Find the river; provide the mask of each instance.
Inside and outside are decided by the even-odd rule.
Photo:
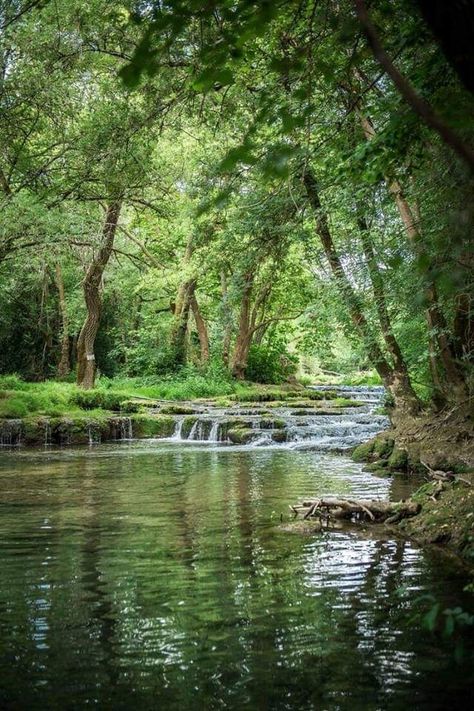
[[[314,536],[290,535],[279,528],[280,520],[290,520],[288,505],[307,495],[332,494],[399,499],[409,493],[411,485],[407,480],[378,478],[340,452],[344,445],[364,438],[364,430],[334,424],[334,432],[318,431],[313,420],[286,443],[277,444],[259,437],[245,447],[219,443],[215,434],[206,440],[131,441],[70,448],[6,449],[0,454],[0,705],[2,709],[282,709],[347,710],[468,708],[472,700],[472,645],[457,628],[448,638],[429,632],[421,618],[438,602],[443,609],[473,606],[463,588],[467,579],[458,564],[441,554],[387,534],[324,531]],[[371,414],[378,398],[367,391],[358,395],[368,403],[364,412],[345,414],[346,423]],[[372,432],[374,420],[366,416],[368,430]]]

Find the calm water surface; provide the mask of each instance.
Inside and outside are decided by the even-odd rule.
[[[288,505],[307,495],[338,493],[379,497],[407,495],[407,487],[365,473],[346,457],[305,451],[144,442],[101,445],[93,448],[0,452],[0,705],[2,709],[250,709],[469,709],[473,677],[469,641],[461,661],[454,659],[454,640],[442,641],[422,628],[418,611],[430,609],[423,595],[434,595],[445,607],[470,604],[461,591],[466,582],[458,567],[437,553],[424,551],[405,541],[362,537],[353,533],[324,533],[314,536],[290,535],[277,529],[281,513],[288,520]]]

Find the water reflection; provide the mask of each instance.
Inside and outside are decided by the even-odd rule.
[[[0,552],[0,659],[3,671],[0,694],[2,708],[140,708],[396,709],[407,703],[422,710],[469,702],[470,658],[456,666],[449,644],[432,639],[412,617],[421,594],[434,593],[445,606],[461,601],[462,575],[455,566],[402,540],[380,540],[344,532],[302,537],[282,533],[274,528],[293,501],[304,495],[339,493],[385,497],[394,486],[388,479],[374,477],[343,457],[283,450],[223,450],[135,444],[87,449],[5,454],[0,461],[0,486],[2,506]]]

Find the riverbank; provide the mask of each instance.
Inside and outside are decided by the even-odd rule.
[[[33,412],[23,417],[0,417],[0,443],[6,446],[65,445],[87,444],[128,439],[160,438],[190,439],[245,444],[265,438],[272,442],[281,443],[311,435],[315,428],[322,431],[345,417],[347,413],[362,411],[361,426],[365,427],[367,418],[364,409],[364,403],[344,396],[335,391],[325,390],[321,392],[300,386],[270,386],[248,384],[239,386],[238,391],[224,396],[192,399],[179,401],[158,399],[142,395],[106,390],[83,391],[69,385],[70,391],[59,390],[61,397],[52,404],[39,399],[28,401],[29,391],[19,391]],[[4,391],[4,410],[10,413],[18,411],[14,403],[21,400],[16,391]],[[375,418],[375,426],[363,429],[369,435],[383,428],[382,418]]]
[[[367,463],[368,469],[379,474],[398,472],[422,474],[430,479],[430,469],[462,475],[457,480],[442,482],[438,479],[428,481],[410,497],[420,505],[420,511],[416,516],[402,520],[398,525],[401,532],[420,543],[441,545],[459,555],[469,566],[474,567],[474,433],[472,412],[466,408],[460,407],[454,410],[412,418],[406,417],[398,421],[395,426],[357,447],[353,453],[354,461]]]

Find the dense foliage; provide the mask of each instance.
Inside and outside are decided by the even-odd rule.
[[[419,397],[441,403],[470,395],[474,343],[472,308],[472,168],[468,158],[473,136],[473,99],[447,59],[414,1],[372,2],[367,26],[364,22],[365,3],[324,1],[275,3],[227,0],[205,3],[66,0],[62,3],[13,1],[1,9],[0,151],[0,373],[15,372],[27,379],[70,378],[87,388],[100,376],[157,379],[181,372],[226,385],[231,376],[275,383],[316,367],[341,372],[374,366],[398,404],[417,410]],[[391,70],[394,66],[417,100],[412,100]],[[427,105],[443,130],[422,112]]]

